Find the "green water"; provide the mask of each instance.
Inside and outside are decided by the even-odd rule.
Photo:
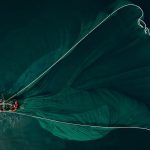
[[[110,14],[118,8],[130,3],[129,1],[103,0],[78,0],[33,1],[8,1],[0,2],[0,49],[1,53],[0,64],[0,89],[6,99],[17,93],[13,98],[17,99],[21,105],[21,109],[17,111],[23,115],[4,113],[0,113],[0,125],[1,129],[0,136],[0,150],[78,150],[86,149],[89,150],[146,150],[150,148],[150,132],[145,130],[133,129],[117,129],[119,130],[108,129],[104,130],[100,128],[98,130],[84,127],[80,128],[64,124],[69,122],[82,125],[101,126],[127,126],[132,127],[136,126],[141,127],[150,128],[150,115],[149,111],[150,107],[149,95],[150,85],[150,73],[149,69],[150,63],[150,40],[148,35],[144,33],[144,29],[137,25],[137,20],[142,14],[141,10],[133,6],[122,9],[106,20],[103,24],[99,25]],[[69,54],[59,62],[39,80],[21,93],[18,92],[29,84],[36,78],[46,69],[59,59],[62,55],[75,46]],[[62,123],[51,122],[42,118],[57,120]],[[90,33],[83,41],[76,45],[87,33]],[[145,22],[149,23],[148,15]]]

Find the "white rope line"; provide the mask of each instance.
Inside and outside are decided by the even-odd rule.
[[[22,113],[14,112],[3,111],[2,113],[10,113],[14,114],[13,113],[24,116],[38,119],[42,120],[47,121],[58,123],[72,126],[87,127],[93,128],[108,129],[132,129],[145,130],[150,132],[150,129],[148,128],[134,126],[132,127],[123,127],[115,126],[113,127],[109,126],[107,127],[105,126],[91,125],[84,124],[74,123],[62,121],[52,119],[40,117],[38,116],[30,115]]]
[[[114,11],[104,19],[95,27],[88,33],[75,44],[62,56],[48,68],[41,74],[30,83],[26,86],[13,95],[6,100],[9,100],[21,94],[25,91],[30,88],[44,76],[59,62],[63,59],[71,52],[72,52],[73,49],[80,43],[89,35],[95,30],[108,19],[118,11],[123,8],[125,7],[132,6],[136,7],[141,10],[142,14],[139,18],[137,23],[138,23],[139,26],[143,28],[143,27],[140,22],[144,23],[145,25],[144,29],[145,27],[145,33],[148,33],[150,36],[149,30],[146,26],[146,24],[144,22],[144,21],[142,21],[142,18],[144,14],[143,10],[138,5],[132,4],[127,4],[125,5],[120,7]]]
[[[149,29],[147,28],[146,23],[141,19],[140,18],[138,19],[138,24],[141,28],[144,28],[144,32],[145,32],[145,34],[148,34],[150,36],[150,32]],[[141,23],[143,23],[141,24]],[[142,25],[142,24],[144,24]],[[144,25],[144,26],[143,26]]]

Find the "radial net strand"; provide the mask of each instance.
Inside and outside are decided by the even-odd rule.
[[[13,113],[15,114],[24,116],[33,118],[41,120],[53,122],[62,124],[74,126],[85,127],[95,128],[106,129],[132,129],[145,130],[150,132],[150,129],[148,128],[140,127],[136,126],[130,127],[114,126],[107,126],[109,127],[104,126],[92,125],[83,124],[75,123],[68,122],[56,120],[51,119],[38,116],[21,113],[15,112],[7,112],[9,111],[4,112],[6,111],[2,112],[3,113],[9,113],[13,114]]]

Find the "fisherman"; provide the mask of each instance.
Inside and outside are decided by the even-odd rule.
[[[19,105],[18,101],[15,101],[14,104],[13,104],[11,109],[10,110],[14,112],[15,111],[19,108]]]

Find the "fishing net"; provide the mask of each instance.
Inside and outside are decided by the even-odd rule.
[[[12,143],[17,145],[10,149],[23,149],[21,143],[25,142],[25,149],[43,149],[44,144],[44,150],[51,149],[66,149],[65,140],[87,141],[105,138],[111,134],[117,132],[117,129],[126,129],[141,130],[147,133],[150,129],[150,104],[149,97],[150,99],[149,88],[150,90],[149,78],[150,74],[149,31],[143,20],[143,12],[140,7],[129,2],[112,0],[110,1],[86,1],[80,1],[67,1],[64,3],[50,3],[40,15],[21,28],[14,29],[8,32],[1,41],[0,46],[1,51],[0,68],[0,77],[1,81],[0,88],[2,95],[0,103],[1,135],[4,141],[9,142],[3,149],[9,150]],[[10,138],[16,141],[11,143]],[[31,138],[32,145],[31,147],[30,142]]]

